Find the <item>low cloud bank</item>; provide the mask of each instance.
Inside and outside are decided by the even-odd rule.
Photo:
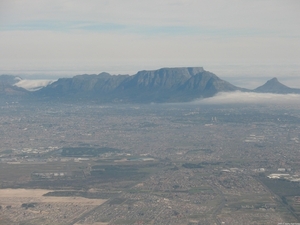
[[[21,87],[30,91],[34,91],[42,88],[43,87],[44,87],[52,83],[53,82],[55,81],[53,80],[20,80],[19,82],[14,85],[20,87]]]
[[[219,93],[213,97],[210,98],[200,99],[195,100],[195,103],[212,104],[295,104],[300,105],[300,95],[298,94],[279,94],[263,93],[245,92],[241,92],[237,91],[239,92],[223,92]]]

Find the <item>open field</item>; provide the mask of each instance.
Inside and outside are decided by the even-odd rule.
[[[108,225],[108,223],[96,222],[95,223],[87,224],[84,225]],[[77,224],[73,224],[76,225],[82,225],[79,223],[75,223]]]
[[[1,207],[0,214],[0,224],[18,224],[27,220],[27,224],[40,224],[42,220],[44,224],[67,224],[69,223],[78,217],[100,205],[102,205],[107,200],[99,199],[89,199],[81,197],[61,197],[43,196],[51,190],[37,189],[0,189],[0,203]]]
[[[81,197],[61,197],[43,196],[52,190],[34,189],[0,189],[0,204],[3,205],[3,204],[16,205],[23,202],[25,198],[26,199],[30,199],[30,202],[39,203],[39,202],[46,203],[77,203],[89,205],[99,205],[103,204],[106,200],[96,199],[89,199]]]

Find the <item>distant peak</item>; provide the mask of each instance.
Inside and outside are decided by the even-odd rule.
[[[263,85],[255,89],[254,91],[262,93],[273,93],[282,94],[295,93],[299,93],[299,90],[293,89],[279,82],[277,78],[275,77],[269,80]]]
[[[270,78],[269,82],[279,82],[277,78],[275,77],[271,79]]]
[[[286,86],[279,82],[277,78],[275,77],[271,79],[266,82],[265,85],[270,86],[271,85],[272,86],[281,87],[285,86],[286,88]]]

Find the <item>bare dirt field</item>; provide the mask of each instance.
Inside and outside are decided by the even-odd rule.
[[[41,197],[45,194],[51,191],[52,190],[36,189],[0,189],[0,198],[13,197],[31,197],[35,198],[37,197]]]
[[[98,206],[104,203],[107,200],[99,199],[91,199],[80,197],[62,197],[42,196],[45,194],[52,191],[51,190],[37,189],[0,189],[0,225],[5,224],[17,224],[26,220],[28,224],[39,224],[42,220],[44,224],[67,224]],[[3,221],[9,221],[4,223]]]
[[[108,223],[95,222],[97,223],[88,224],[84,224],[85,225],[108,225]],[[73,225],[82,225],[82,224],[76,223],[76,224]]]
[[[31,202],[40,203],[38,202],[47,203],[79,203],[85,205],[99,205],[103,204],[106,200],[98,199],[89,199],[81,197],[62,197],[42,196],[45,194],[51,191],[52,190],[36,189],[0,189],[0,204],[3,205],[7,204],[14,205],[20,204],[24,203],[24,200],[27,199]]]

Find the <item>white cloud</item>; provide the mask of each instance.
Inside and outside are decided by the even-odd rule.
[[[30,91],[34,91],[46,86],[52,83],[53,82],[55,81],[53,80],[20,80],[19,82],[14,85],[20,87],[21,87]]]
[[[300,103],[300,95],[298,94],[275,94],[265,93],[243,92],[221,92],[223,93],[219,93],[213,97],[199,100],[195,100],[194,103],[199,104],[256,104],[277,105],[281,104],[286,105],[294,104],[299,107]]]

